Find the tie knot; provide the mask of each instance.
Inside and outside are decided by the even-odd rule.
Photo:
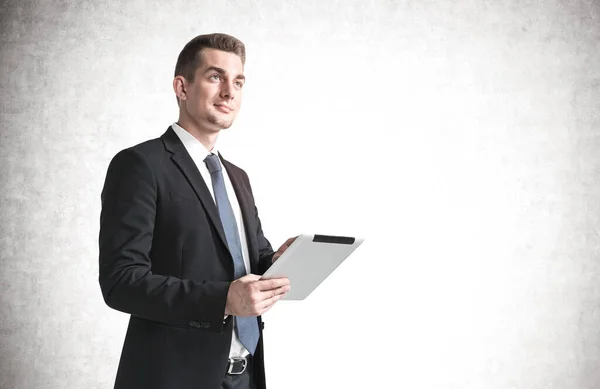
[[[204,161],[205,162],[210,173],[211,174],[218,172],[222,170],[218,155],[216,155],[211,153],[211,154],[206,157]]]

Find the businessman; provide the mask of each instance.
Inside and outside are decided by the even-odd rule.
[[[197,36],[186,44],[177,59],[173,87],[179,107],[179,118],[162,136],[121,151],[110,161],[102,194],[99,240],[99,282],[107,306],[131,315],[116,376],[115,389],[217,389],[265,389],[261,315],[272,307],[290,288],[288,278],[260,280],[261,276],[295,239],[290,237],[275,253],[263,233],[248,176],[243,170],[223,158],[216,145],[219,132],[230,127],[241,107],[244,84],[245,45],[226,33]]]

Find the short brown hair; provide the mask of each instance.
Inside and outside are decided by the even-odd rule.
[[[196,70],[201,66],[201,54],[204,49],[209,48],[233,53],[240,57],[243,65],[245,62],[245,47],[243,43],[235,37],[221,33],[200,35],[194,38],[186,44],[180,53],[177,60],[174,76],[182,75],[188,82],[193,82]]]

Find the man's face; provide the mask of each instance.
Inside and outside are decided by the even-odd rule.
[[[241,59],[236,54],[213,49],[204,49],[201,55],[201,65],[196,71],[193,83],[187,83],[186,92],[187,99],[181,101],[191,120],[195,122],[198,127],[214,132],[229,128],[232,124],[241,106],[242,96],[242,90],[245,80],[243,73],[243,65]]]

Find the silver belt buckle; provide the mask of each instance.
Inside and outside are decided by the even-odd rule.
[[[231,375],[238,375],[244,373],[246,369],[247,365],[247,359],[242,357],[231,357],[233,358],[229,358],[229,365],[227,373]],[[241,371],[237,372],[234,372],[233,369],[235,365],[236,362],[242,362],[242,367]]]

